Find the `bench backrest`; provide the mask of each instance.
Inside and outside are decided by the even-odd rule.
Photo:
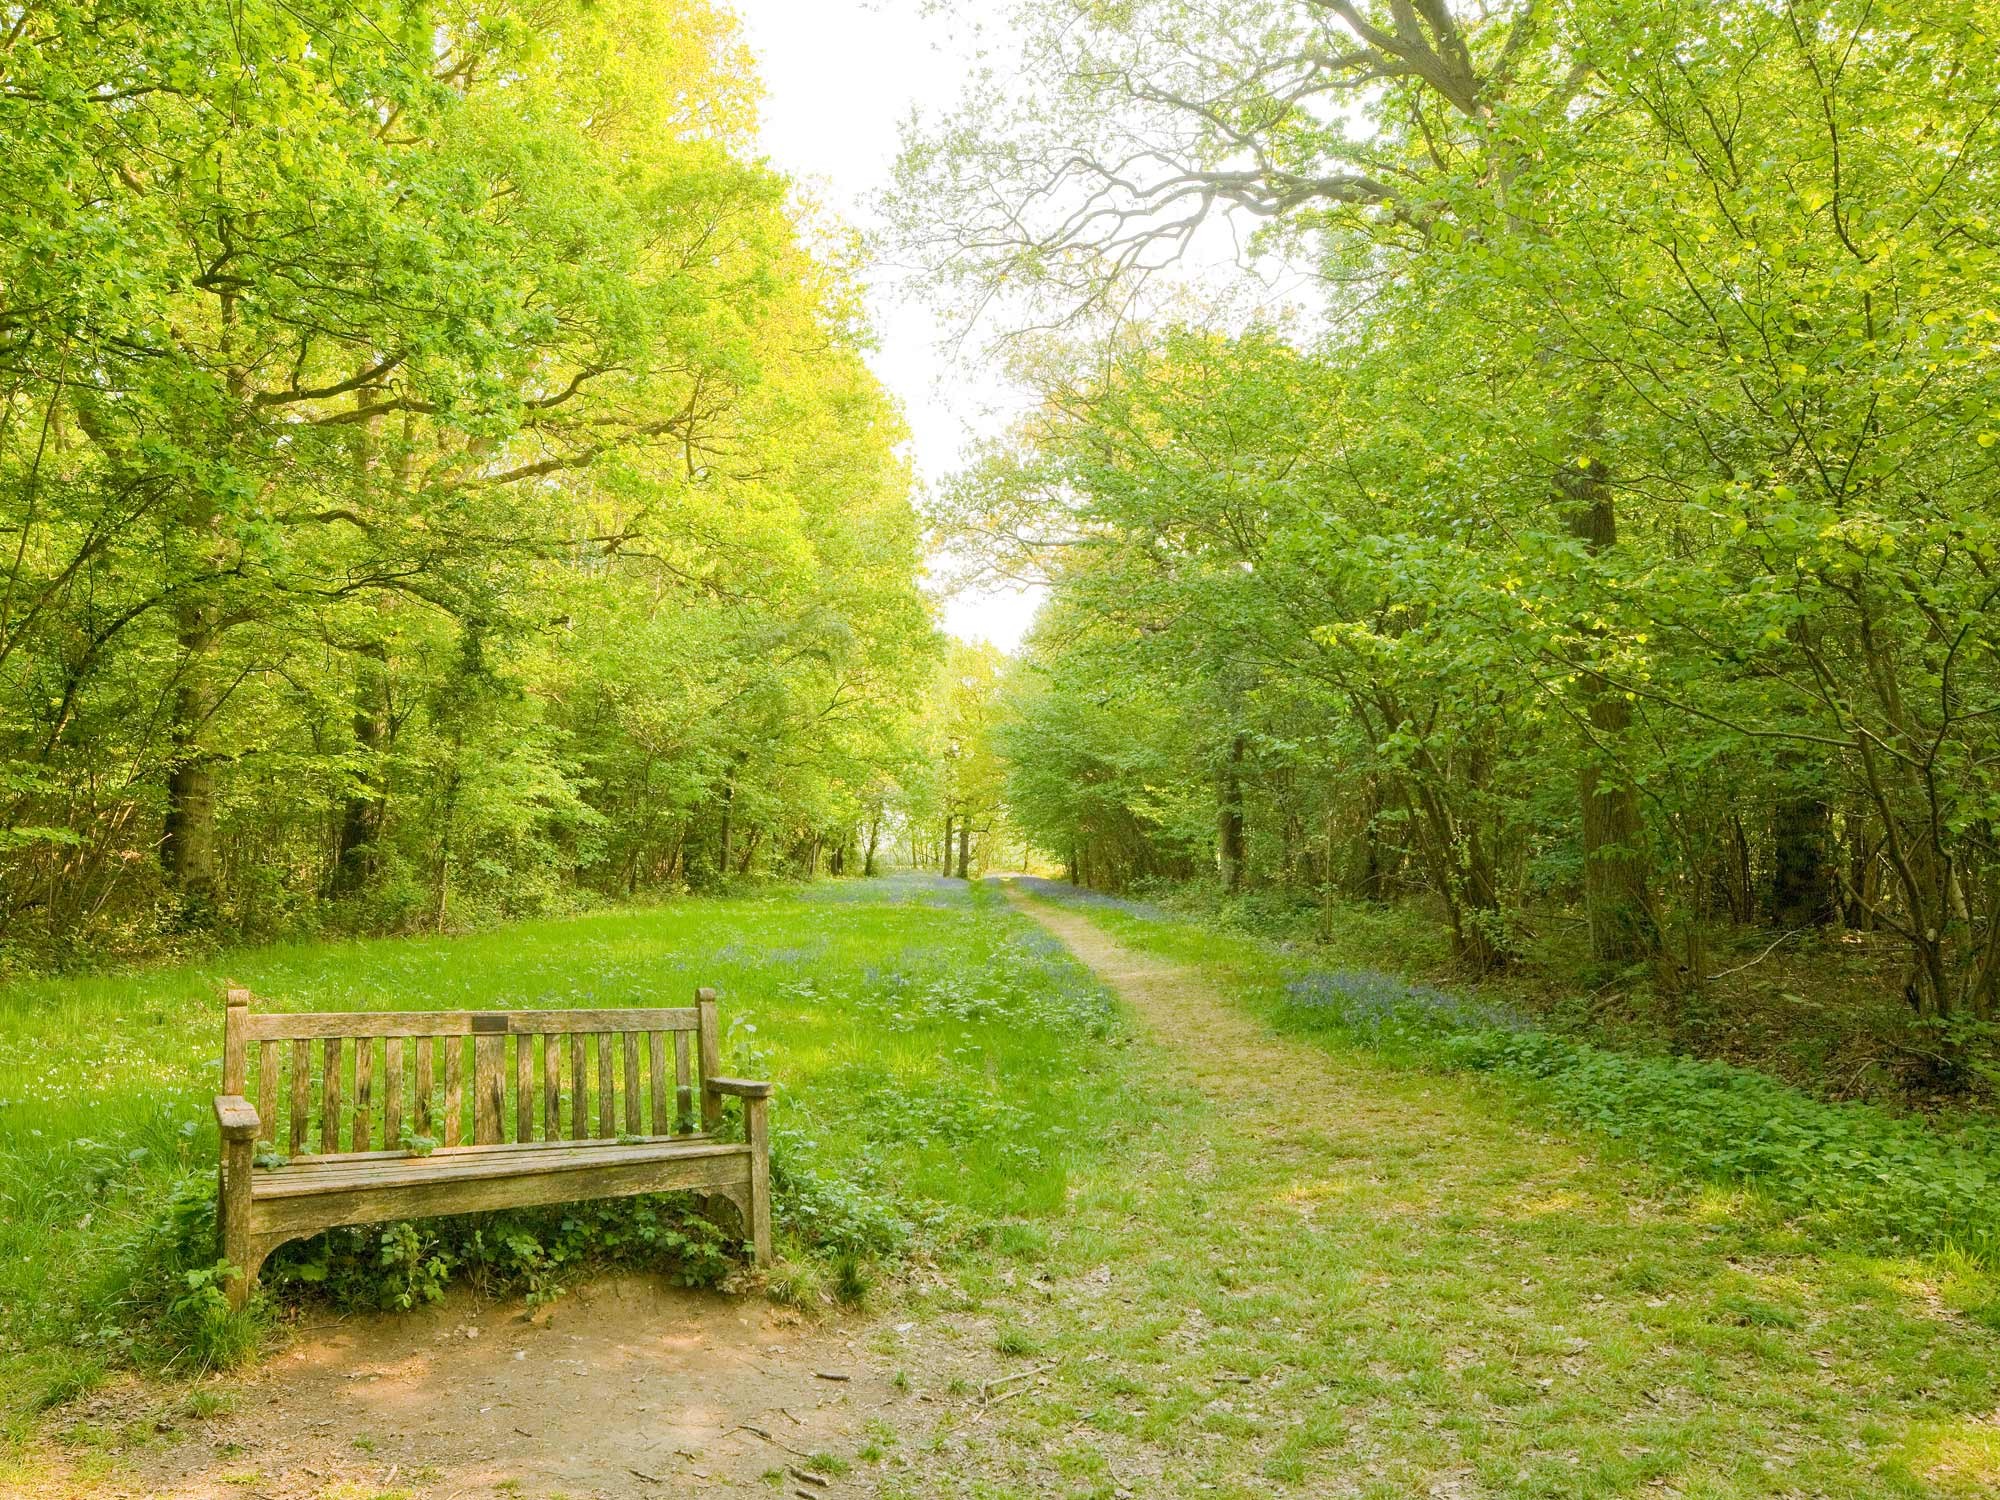
[[[253,1012],[248,990],[227,991],[222,1093],[251,1096],[260,1116],[260,1139],[277,1144],[279,1119],[287,1120],[284,1147],[291,1157],[400,1149],[404,1129],[449,1147],[465,1143],[468,1112],[471,1145],[694,1133],[716,1128],[721,1108],[699,1085],[720,1072],[716,992],[703,988],[690,1006],[670,1008],[401,1012]],[[256,1085],[247,1089],[253,1057]]]

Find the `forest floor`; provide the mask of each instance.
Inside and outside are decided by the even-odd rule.
[[[1127,1009],[1127,1023],[1080,1053],[1090,1098],[1073,1093],[1067,1053],[1046,1065],[1072,1119],[1057,1201],[998,1205],[992,1225],[876,1286],[864,1310],[805,1320],[759,1303],[603,1281],[540,1315],[460,1298],[430,1313],[300,1330],[254,1372],[190,1385],[124,1378],[62,1408],[17,1479],[33,1493],[375,1497],[787,1495],[929,1497],[1328,1496],[1978,1496],[2000,1486],[2000,1375],[1984,1274],[1957,1261],[1865,1256],[1814,1240],[1750,1195],[1686,1182],[1554,1121],[1507,1080],[1394,1067],[1367,1051],[1274,1034],[1246,1001],[1262,959],[1249,943],[1058,906],[1015,892],[1010,912],[984,898],[924,915],[923,938],[961,921],[1024,952],[1030,919],[1060,940]],[[1037,1082],[989,1070],[989,1088],[1026,1099]]]

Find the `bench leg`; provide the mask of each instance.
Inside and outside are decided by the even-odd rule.
[[[746,1132],[751,1149],[750,1201],[748,1218],[756,1265],[769,1266],[773,1261],[768,1148],[767,1100],[762,1099],[745,1100]]]
[[[252,1284],[263,1257],[254,1244],[251,1229],[251,1196],[254,1144],[250,1139],[224,1140],[221,1155],[218,1196],[218,1238],[220,1255],[241,1273],[227,1284],[227,1294],[232,1309],[239,1309],[248,1301]]]

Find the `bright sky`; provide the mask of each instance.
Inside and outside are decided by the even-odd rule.
[[[941,22],[921,14],[919,0],[733,0],[764,78],[763,145],[775,166],[809,184],[826,206],[864,228],[872,225],[867,201],[887,185],[898,142],[898,128],[914,108],[934,112],[955,100],[967,67]],[[869,291],[880,347],[871,360],[877,374],[902,403],[913,434],[912,457],[921,480],[934,485],[957,468],[969,438],[1001,427],[1015,399],[1005,386],[968,367],[949,363],[939,347],[945,328],[885,275]],[[960,594],[944,601],[945,625],[961,638],[986,638],[1009,650],[1018,644],[1038,601],[1034,594],[1006,591]]]

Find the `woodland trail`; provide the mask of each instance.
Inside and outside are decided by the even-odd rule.
[[[1016,905],[1059,939],[1105,986],[1131,1006],[1159,1043],[1185,1055],[1180,1060],[1209,1097],[1263,1113],[1276,1105],[1269,1092],[1279,1086],[1310,1096],[1320,1094],[1314,1083],[1332,1083],[1330,1063],[1324,1050],[1277,1036],[1233,1004],[1210,981],[1186,965],[1148,955],[1103,931],[1086,917],[1042,901],[1027,899],[1009,890]]]
[[[2000,1478],[2000,1411],[1993,1410],[1989,1336],[1945,1306],[1938,1289],[1901,1263],[1820,1252],[1733,1192],[1673,1180],[1559,1129],[1514,1090],[1475,1078],[1402,1069],[1362,1049],[1330,1047],[1273,1033],[1232,991],[1256,984],[1219,941],[1190,963],[1144,951],[1080,913],[1009,887],[1007,894],[1126,1002],[1144,1027],[1134,1058],[1136,1128],[1127,1181],[1078,1191],[1063,1260],[1106,1259],[1123,1316],[1074,1312],[1051,1340],[1123,1365],[1070,1387],[1073,1401],[1109,1387],[1138,1393],[1137,1450],[1098,1440],[1123,1491],[1146,1494],[1534,1495],[1986,1495]]]

